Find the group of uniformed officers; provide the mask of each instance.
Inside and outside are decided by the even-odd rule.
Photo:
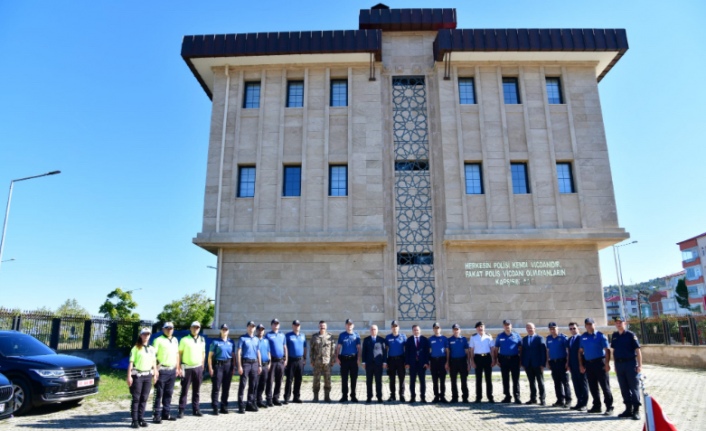
[[[520,369],[524,369],[530,384],[530,399],[523,403],[545,405],[544,368],[550,368],[557,400],[552,406],[611,415],[614,409],[609,380],[611,348],[621,392],[626,408],[618,417],[639,420],[640,395],[638,377],[642,364],[639,342],[622,318],[617,318],[611,341],[594,327],[594,319],[586,318],[584,322],[586,331],[580,336],[578,322],[569,322],[569,336],[560,333],[555,322],[548,324],[550,334],[546,339],[536,333],[534,323],[527,323],[525,338],[514,332],[511,321],[503,320],[504,330],[495,339],[485,331],[483,321],[475,324],[476,333],[469,339],[461,335],[459,325],[453,324],[451,338],[441,334],[440,323],[433,323],[433,336],[422,336],[418,325],[412,325],[412,337],[401,333],[397,320],[391,322],[391,334],[381,337],[375,324],[369,328],[370,335],[362,341],[350,318],[345,321],[346,330],[336,338],[328,332],[326,321],[319,322],[319,331],[311,337],[310,360],[313,371],[313,402],[320,402],[320,379],[324,377],[323,401],[331,402],[331,367],[339,364],[343,394],[339,402],[357,402],[356,385],[361,362],[366,374],[366,403],[383,402],[382,374],[385,369],[389,377],[390,402],[406,402],[404,380],[408,369],[410,402],[417,403],[416,380],[419,379],[419,402],[427,403],[425,377],[427,368],[431,373],[434,397],[432,403],[459,403],[458,376],[461,383],[461,402],[470,403],[466,376],[475,369],[475,403],[483,402],[483,380],[487,401],[493,404],[492,367],[500,365],[504,397],[501,402],[521,404],[519,383]],[[307,360],[307,339],[300,331],[300,320],[292,321],[292,331],[286,334],[280,333],[280,322],[276,318],[271,321],[271,331],[265,333],[265,327],[252,321],[247,322],[247,332],[235,342],[229,338],[229,327],[225,324],[220,325],[220,337],[211,342],[207,357],[199,322],[192,322],[189,335],[177,340],[173,335],[174,324],[164,323],[163,334],[149,346],[150,328],[143,328],[130,354],[127,382],[132,396],[132,428],[146,427],[144,412],[152,383],[155,387],[153,423],[183,418],[191,386],[193,416],[201,416],[199,393],[205,365],[212,379],[211,405],[215,415],[227,414],[231,379],[236,372],[240,377],[238,392],[238,413],[255,412],[264,408],[302,402],[300,392],[303,370]],[[181,391],[176,419],[170,412],[172,394],[177,378],[181,378]],[[451,398],[446,398],[446,377],[448,371],[451,379]],[[569,383],[570,373],[577,402],[572,406],[572,393]],[[284,396],[280,399],[282,379],[286,375]],[[592,407],[587,410],[589,390],[593,400]],[[604,412],[601,403],[599,387],[603,394]]]

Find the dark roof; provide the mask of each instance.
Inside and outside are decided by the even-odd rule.
[[[598,77],[599,82],[628,49],[627,35],[624,29],[450,29],[448,30],[439,30],[433,46],[435,61],[443,61],[445,54],[449,52],[498,51],[528,52],[537,51],[601,52],[618,52],[611,62],[601,73]]]
[[[457,24],[456,16],[456,12],[455,8],[437,9],[392,9],[378,8],[377,6],[371,9],[364,9],[360,10],[359,19],[359,29],[377,29],[385,31],[434,31],[442,29],[455,29]]]

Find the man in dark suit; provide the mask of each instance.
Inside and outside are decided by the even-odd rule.
[[[410,381],[410,390],[411,396],[410,403],[416,402],[415,381],[418,376],[420,380],[420,399],[422,403],[426,403],[425,394],[426,391],[425,380],[426,371],[429,366],[430,350],[430,345],[429,340],[425,337],[420,335],[420,329],[418,325],[412,326],[413,336],[408,337],[405,347],[405,367],[409,369]]]
[[[577,401],[576,405],[570,408],[573,410],[580,411],[586,411],[586,408],[588,400],[588,384],[586,374],[580,371],[579,353],[580,345],[580,336],[577,322],[569,322],[569,329],[571,334],[569,338],[569,359],[568,364]]]
[[[532,323],[527,323],[526,328],[528,336],[523,337],[521,353],[521,364],[525,371],[529,381],[530,387],[530,400],[524,404],[537,404],[537,385],[539,388],[539,404],[543,406],[546,405],[545,397],[544,376],[543,372],[547,362],[547,354],[545,341],[543,337],[535,333],[535,325]]]
[[[387,344],[385,338],[378,336],[378,326],[372,325],[370,329],[370,336],[363,341],[362,356],[363,366],[366,372],[367,399],[365,403],[371,403],[373,395],[373,378],[375,383],[377,402],[383,403],[382,388],[382,373],[384,368],[387,368]]]

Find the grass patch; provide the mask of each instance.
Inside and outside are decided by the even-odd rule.
[[[126,380],[127,375],[125,370],[117,370],[107,367],[98,367],[98,371],[100,375],[99,391],[97,395],[88,398],[85,400],[93,400],[101,402],[112,402],[122,400],[130,400],[131,398]]]

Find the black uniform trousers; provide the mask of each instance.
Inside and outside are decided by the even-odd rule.
[[[493,400],[492,371],[492,358],[490,354],[474,354],[474,362],[476,366],[475,370],[476,388],[476,400],[482,400],[482,389],[483,375],[485,375],[486,393],[488,400]]]
[[[554,385],[556,397],[558,402],[568,404],[570,403],[572,398],[568,373],[566,370],[566,366],[567,358],[561,358],[554,360],[549,360],[550,370],[551,368],[551,374]]]
[[[588,400],[588,384],[587,377],[585,373],[581,373],[579,368],[570,368],[572,382],[574,390],[577,400],[576,407],[586,407]]]
[[[419,378],[420,384],[420,393],[421,399],[425,399],[426,389],[426,383],[425,378],[426,374],[426,370],[424,367],[425,364],[417,360],[409,365],[409,374],[410,380],[409,385],[411,397],[414,398],[416,394],[415,386],[417,377]]]
[[[185,410],[187,402],[188,392],[191,385],[192,388],[192,407],[193,411],[199,411],[200,401],[200,388],[203,378],[203,365],[195,368],[184,369],[182,365],[183,376],[181,382],[181,389],[179,401],[179,410]]]
[[[388,357],[388,363],[387,373],[389,377],[389,386],[391,395],[394,396],[396,393],[396,380],[399,380],[399,393],[400,397],[404,397],[404,389],[405,369],[404,358],[403,354],[398,356]]]
[[[609,376],[605,369],[604,358],[600,358],[584,362],[589,389],[593,400],[593,408],[601,408],[599,386],[603,392],[605,404],[607,408],[611,408],[613,405],[613,398],[609,383]]]
[[[349,384],[349,375],[350,377],[350,395],[351,399],[356,398],[356,389],[358,373],[358,366],[357,355],[339,355],[340,365],[340,371],[342,383],[342,394],[344,398],[348,398]]]
[[[227,408],[230,388],[232,379],[234,373],[233,362],[232,364],[233,359],[229,359],[224,361],[216,361],[212,362],[214,374],[212,377],[212,385],[211,398],[212,406],[215,410],[219,407],[218,400],[218,395],[222,387],[220,399],[220,407]]]
[[[258,379],[256,394],[256,399],[257,403],[263,403],[263,394],[265,391],[268,381],[270,365],[270,362],[262,362],[262,372],[259,374]],[[266,399],[269,401],[269,398]]]
[[[520,359],[519,355],[502,355],[498,354],[498,360],[500,365],[503,387],[503,392],[506,399],[514,398],[516,401],[520,399],[520,388],[519,384],[520,370]],[[512,392],[510,392],[510,376],[512,379]]]
[[[269,402],[279,400],[282,380],[285,373],[284,358],[276,358],[271,360],[271,361],[267,375],[266,393],[267,401]]]
[[[133,382],[129,389],[132,396],[131,411],[131,415],[132,421],[143,421],[147,401],[151,388],[152,375],[150,374],[143,376],[133,376]]]
[[[238,392],[238,400],[239,406],[244,406],[243,402],[245,397],[246,402],[252,405],[255,401],[255,393],[258,380],[258,364],[256,359],[242,359],[241,362],[243,373],[240,377]],[[247,384],[247,394],[245,391]]]
[[[176,380],[176,369],[165,369],[163,368],[159,370],[158,379],[154,386],[155,390],[153,406],[153,416],[156,418],[160,417],[166,420],[170,415],[171,401]]]
[[[539,390],[539,401],[544,402],[546,398],[545,388],[544,381],[544,374],[541,366],[531,367],[525,367],[525,371],[529,381],[530,391],[530,401],[537,402],[537,387]]]
[[[382,387],[382,380],[383,364],[374,361],[371,363],[367,363],[365,368],[366,374],[366,378],[367,398],[368,400],[372,399],[373,395],[373,379],[375,384],[375,393],[378,400],[383,400]]]
[[[285,371],[286,377],[287,376],[284,393],[284,400],[288,402],[292,395],[295,400],[300,399],[300,391],[304,364],[303,357],[289,357]]]
[[[626,406],[631,406],[636,407],[641,405],[640,396],[638,375],[636,370],[637,362],[635,358],[625,360],[616,358],[615,363],[616,372],[623,400]]]
[[[446,378],[446,371],[445,367],[446,363],[446,357],[444,356],[442,357],[432,357],[430,361],[431,376],[432,376],[433,391],[435,398],[445,398]]]
[[[458,399],[458,385],[457,378],[460,374],[461,380],[462,397],[463,401],[467,401],[469,396],[468,383],[467,385],[468,368],[467,357],[454,358],[450,358],[450,368],[449,366],[450,373],[452,396],[452,400],[457,401]]]

